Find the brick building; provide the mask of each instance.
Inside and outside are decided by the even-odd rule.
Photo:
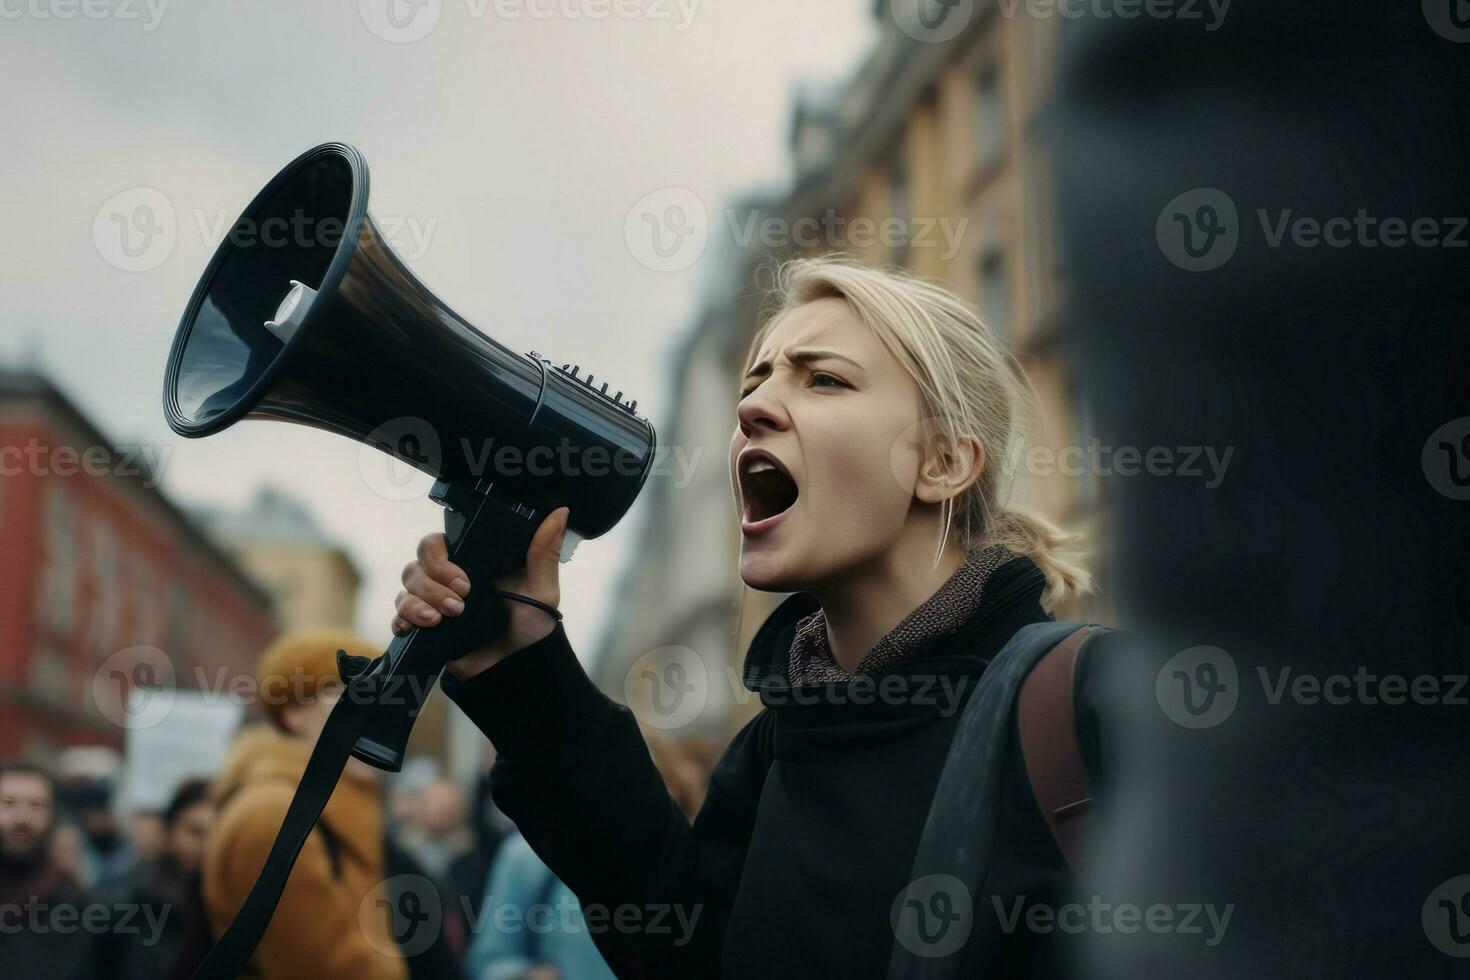
[[[197,687],[199,680],[251,671],[257,655],[277,632],[271,598],[156,488],[166,452],[157,447],[122,447],[109,440],[55,387],[35,373],[0,370],[0,639],[0,757],[22,754],[49,757],[65,747],[94,744],[123,747],[120,707],[129,683],[165,680],[168,670],[179,688]]]

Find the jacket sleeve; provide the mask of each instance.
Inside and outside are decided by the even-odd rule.
[[[603,695],[587,677],[559,625],[550,635],[465,682],[445,674],[445,691],[497,747],[497,759],[492,774],[492,795],[545,863],[579,897],[588,929],[615,973],[621,977],[717,976],[723,934],[735,896],[770,756],[770,717],[763,711],[736,736],[713,772],[706,800],[692,827],[675,805],[653,763],[631,712]]]
[[[327,848],[319,832],[313,830],[301,850],[277,906],[252,960],[264,976],[277,980],[320,980],[325,977],[350,977],[354,980],[407,980],[407,966],[389,939],[370,940],[359,922],[360,902],[344,900],[343,888],[335,878]],[[272,846],[293,794],[285,785],[250,788],[251,802],[217,828],[211,845],[213,872],[205,879],[217,932],[223,929],[245,901]],[[217,912],[228,910],[222,923]]]

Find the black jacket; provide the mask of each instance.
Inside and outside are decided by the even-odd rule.
[[[493,796],[548,865],[580,897],[598,946],[618,975],[683,978],[882,977],[896,936],[889,915],[908,883],[914,852],[959,714],[984,667],[1021,626],[1049,619],[1038,604],[1044,577],[1023,557],[998,568],[987,583],[985,599],[963,628],[914,660],[871,680],[791,688],[785,681],[794,623],[816,607],[800,593],[783,603],[757,633],[746,658],[745,685],[761,692],[764,709],[732,741],[712,775],[707,799],[691,828],[670,800],[629,710],[605,697],[587,678],[560,629],[467,682],[445,678],[446,692],[497,746]],[[1051,902],[1066,883],[1065,865],[1030,794],[1015,738],[998,756],[1008,843],[989,883],[997,894]],[[985,958],[1005,976],[1035,973],[1045,944],[1018,932]],[[976,899],[975,915],[995,915],[988,901]]]

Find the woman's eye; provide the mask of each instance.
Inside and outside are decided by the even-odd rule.
[[[847,387],[846,382],[836,376],[822,372],[816,372],[811,377],[808,383],[809,387]]]

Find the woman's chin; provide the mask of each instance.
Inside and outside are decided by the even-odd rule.
[[[766,552],[752,553],[748,550],[742,552],[740,563],[740,575],[743,582],[747,587],[760,591],[771,592],[791,592],[800,590],[800,586],[795,583],[795,577],[780,556]]]

